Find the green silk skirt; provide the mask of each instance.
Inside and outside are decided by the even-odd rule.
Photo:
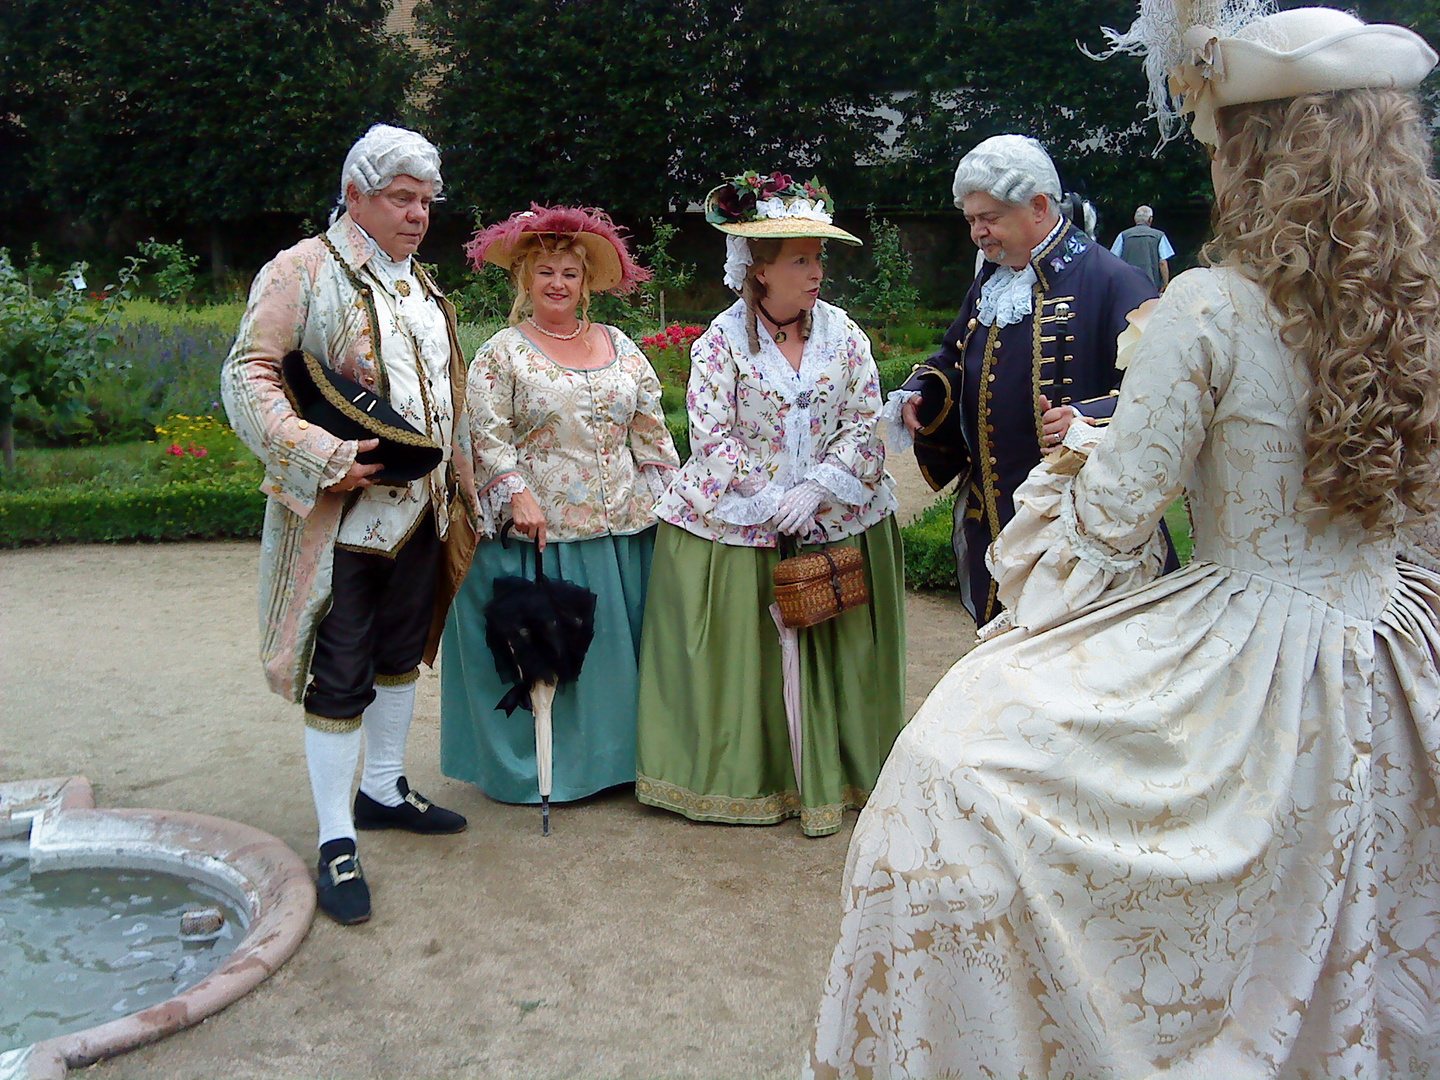
[[[655,528],[637,534],[548,543],[544,553],[545,574],[586,587],[596,593],[595,633],[578,681],[557,691],[553,705],[553,802],[571,801],[635,780],[635,745],[638,656]],[[534,577],[534,545],[515,541],[508,550],[496,541],[480,541],[471,567],[450,611],[442,641],[441,766],[444,775],[474,784],[494,800],[510,803],[539,803],[532,713],[522,708],[508,716],[494,707],[510,686],[501,680],[485,638],[484,608],[493,594],[492,580],[504,576]]]
[[[703,539],[665,522],[659,525],[641,649],[636,794],[642,802],[699,820],[737,824],[772,824],[797,815],[807,836],[827,835],[840,829],[845,809],[863,806],[904,720],[905,635],[902,548],[898,524],[892,516],[863,533],[838,543],[862,549],[870,602],[798,633],[802,711],[801,776],[797,785],[783,695],[782,648],[769,606],[773,601],[772,570],[781,557],[776,549],[731,546]]]

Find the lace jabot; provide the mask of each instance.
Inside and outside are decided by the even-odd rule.
[[[1003,328],[1015,324],[1031,314],[1033,305],[1033,292],[1037,279],[1033,266],[1028,264],[1019,270],[1001,265],[990,278],[982,285],[977,317],[981,324]],[[1030,253],[1032,260],[1055,236],[1064,225],[1064,217]]]

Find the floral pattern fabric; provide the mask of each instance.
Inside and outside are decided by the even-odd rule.
[[[652,491],[643,472],[648,469],[674,470],[679,461],[661,411],[659,381],[647,359],[629,337],[607,326],[615,357],[609,365],[592,371],[565,367],[550,358],[517,327],[499,331],[478,350],[468,373],[468,407],[482,509],[481,532],[492,536],[498,524],[488,496],[491,491],[514,491],[517,476],[535,496],[545,514],[548,540],[563,541],[637,533],[655,524]]]
[[[660,518],[704,538],[738,546],[775,547],[778,536],[770,521],[785,491],[806,479],[818,481],[830,493],[816,513],[814,530],[803,539],[814,544],[857,535],[884,519],[896,506],[877,423],[881,405],[878,375],[867,338],[843,310],[821,301],[815,305],[811,338],[805,343],[799,372],[795,371],[766,332],[760,331],[760,352],[749,353],[744,302],[737,301],[694,342],[687,396],[692,455],[655,509]]]
[[[852,838],[845,876],[844,913],[806,1074],[819,1077],[1224,1077],[1228,1080],[1440,1077],[1440,576],[1397,557],[1397,536],[1299,508],[1307,375],[1276,335],[1262,290],[1231,270],[1197,270],[1172,282],[1139,346],[1108,433],[1078,471],[1062,460],[1038,467],[1016,493],[1017,516],[991,549],[991,564],[1016,627],[981,644],[944,677],[898,740]],[[1156,523],[1183,488],[1194,516],[1195,559],[1179,572],[1157,579]]]

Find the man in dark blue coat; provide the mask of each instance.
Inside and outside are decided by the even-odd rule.
[[[988,138],[963,158],[956,172],[954,194],[985,261],[941,347],[906,383],[902,418],[914,438],[917,461],[928,482],[937,490],[958,476],[954,537],[959,581],[964,602],[981,626],[1000,612],[995,585],[984,562],[986,549],[1013,515],[1013,493],[1046,451],[1059,444],[1072,422],[1106,424],[1113,412],[1120,374],[1115,365],[1118,335],[1127,327],[1126,316],[1157,295],[1151,281],[1074,226],[1058,210],[1062,190],[1052,161],[1037,141],[1017,134]]]

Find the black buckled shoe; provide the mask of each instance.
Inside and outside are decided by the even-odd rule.
[[[410,789],[405,777],[401,776],[396,783],[403,802],[394,807],[384,806],[361,791],[357,792],[354,807],[354,821],[357,829],[372,830],[398,828],[421,834],[441,834],[462,832],[467,826],[467,819],[461,814],[439,807]]]
[[[352,840],[329,841],[322,846],[317,869],[317,904],[324,913],[341,925],[355,925],[369,920],[371,916],[370,894]]]

